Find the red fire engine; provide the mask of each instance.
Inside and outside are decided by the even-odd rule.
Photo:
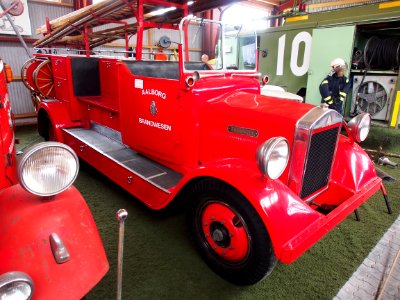
[[[71,186],[77,175],[79,167],[79,161],[73,150],[66,145],[56,142],[41,143],[27,149],[17,165],[16,161],[12,114],[6,83],[12,79],[11,69],[0,60],[0,141],[1,145],[0,166],[0,212],[1,216],[0,237],[0,299],[81,299],[100,281],[109,268],[102,243],[90,211],[85,201],[77,190]]]
[[[236,284],[254,284],[270,274],[277,260],[290,264],[377,191],[384,188],[369,157],[356,143],[365,139],[369,133],[370,118],[368,114],[359,115],[348,123],[335,111],[293,101],[260,95],[260,75],[257,71],[257,38],[255,32],[244,25],[229,25],[188,15],[188,11],[197,12],[206,5],[202,2],[189,8],[185,1],[168,2],[159,0],[117,1],[108,0],[45,24],[45,36],[36,43],[38,54],[23,67],[23,78],[38,100],[38,122],[40,134],[47,139],[63,142],[73,148],[79,156],[154,210],[162,209],[175,200],[182,200],[189,205],[189,222],[196,247],[209,266],[222,277]],[[166,55],[175,47],[178,51],[177,61],[155,60],[153,54],[142,50],[144,28],[161,28],[179,31],[180,40],[163,36],[158,45],[165,48]],[[118,38],[125,38],[125,51],[95,48]],[[209,61],[200,59],[203,41],[212,41],[208,51]],[[129,50],[130,34],[136,34],[136,50]],[[166,7],[176,8],[161,16],[154,12]],[[123,52],[125,57],[107,56],[106,51]],[[131,17],[136,17],[136,24],[123,21]],[[99,26],[105,23],[117,23],[105,29]],[[62,49],[61,44],[78,47]]]

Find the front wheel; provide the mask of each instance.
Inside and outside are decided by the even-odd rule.
[[[195,187],[192,196],[195,201],[190,210],[189,220],[195,245],[206,263],[219,275],[231,283],[242,285],[248,285],[257,283],[269,275],[276,264],[276,260],[269,235],[264,224],[256,211],[242,194],[235,189],[220,181],[204,180]]]

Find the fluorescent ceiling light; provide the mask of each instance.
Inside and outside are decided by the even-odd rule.
[[[171,11],[176,10],[176,7],[168,7],[170,8],[165,8],[157,10],[153,12],[151,12],[147,14],[146,13],[146,17],[149,17],[161,15],[167,12]]]

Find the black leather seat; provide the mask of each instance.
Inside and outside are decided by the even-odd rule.
[[[176,79],[175,80],[179,79],[179,67],[177,62],[165,61],[124,61],[125,65],[128,67],[132,74],[140,76],[143,76],[157,78]]]

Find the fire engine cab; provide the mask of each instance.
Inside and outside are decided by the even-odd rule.
[[[6,83],[12,80],[11,69],[0,60],[0,150],[0,212],[1,216],[0,237],[0,299],[77,299],[81,299],[98,283],[108,270],[109,266],[99,234],[87,204],[78,191],[71,186],[77,175],[79,167],[79,161],[73,150],[66,145],[56,142],[41,143],[27,149],[17,164],[15,153],[15,143],[10,101]]]
[[[335,111],[303,103],[260,95],[260,76],[258,72],[257,37],[253,29],[240,24],[226,24],[189,15],[189,10],[194,13],[201,9],[195,2],[191,8],[183,1],[169,2],[157,0],[119,1],[106,0],[45,24],[45,36],[36,43],[38,54],[23,67],[22,78],[33,92],[37,103],[39,133],[47,139],[63,142],[75,150],[80,158],[86,161],[152,209],[159,210],[179,199],[189,206],[188,218],[195,245],[206,262],[215,272],[230,282],[243,285],[256,283],[271,273],[277,260],[290,264],[377,191],[384,188],[369,157],[356,143],[367,138],[371,117],[367,114],[359,115],[348,123]],[[159,43],[167,52],[177,49],[176,60],[157,60],[142,48],[143,33],[146,28],[162,28],[171,30],[171,36],[163,37]],[[202,51],[193,52],[204,44],[204,39],[214,41],[209,60],[201,60]],[[108,49],[100,46],[119,38],[125,38],[125,51]],[[130,50],[129,41],[131,33],[136,35],[135,51]],[[176,8],[161,16],[153,12],[166,7]],[[132,24],[124,21],[132,17],[136,20]],[[104,29],[104,22],[114,23]]]

